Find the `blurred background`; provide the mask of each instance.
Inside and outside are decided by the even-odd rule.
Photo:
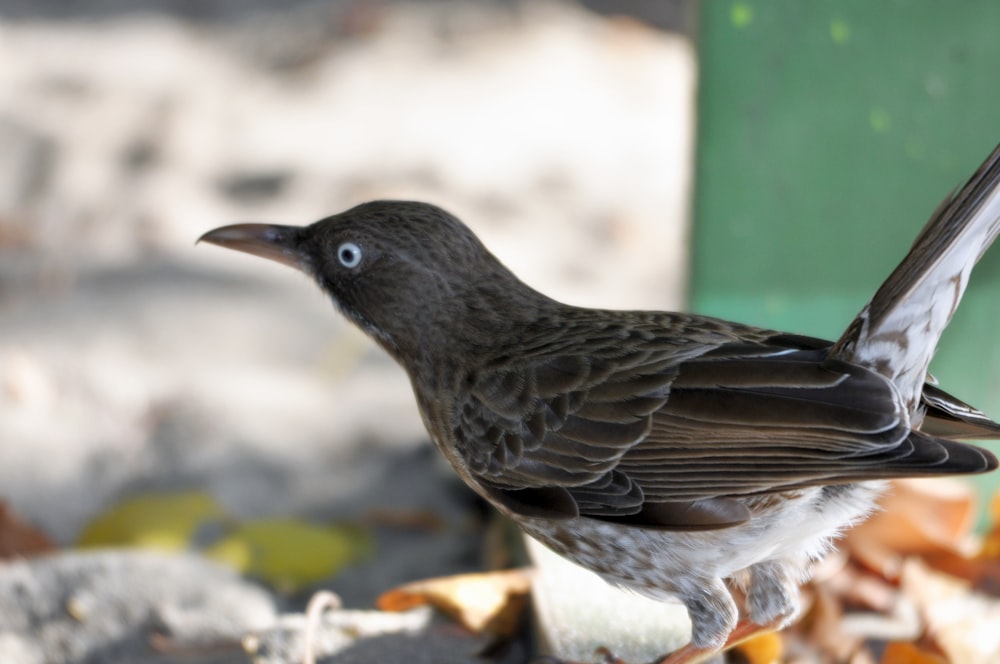
[[[819,336],[835,338],[898,261],[939,200],[973,171],[999,138],[1000,5],[984,1],[843,2],[642,0],[454,0],[136,1],[0,0],[0,500],[61,544],[72,544],[91,521],[125,497],[168,489],[204,491],[236,519],[287,516],[351,519],[404,504],[463,521],[450,502],[463,490],[430,452],[404,374],[338,315],[307,279],[289,270],[193,241],[214,226],[240,221],[304,224],[373,197],[419,198],[462,216],[500,258],[532,286],[573,304],[619,308],[688,309]],[[986,257],[932,367],[944,387],[995,416],[1000,415],[999,255]],[[443,559],[408,555],[400,580],[477,564],[467,545],[458,543]]]

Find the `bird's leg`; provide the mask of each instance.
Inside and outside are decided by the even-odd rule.
[[[754,624],[754,630],[732,642],[733,636],[740,629],[739,610],[730,590],[721,578],[701,578],[686,579],[683,587],[675,587],[670,589],[688,610],[692,626],[691,642],[670,654],[659,664],[691,664],[704,661],[721,650],[752,636],[762,629]],[[607,661],[620,662],[608,648],[601,648],[598,653]]]
[[[717,578],[705,580],[694,584],[686,584],[684,591],[678,592],[678,596],[687,608],[692,625],[692,637],[691,642],[667,656],[660,664],[690,664],[703,661],[728,646],[732,637],[740,627],[738,607],[729,589],[723,580]]]
[[[763,633],[783,628],[798,613],[799,607],[798,581],[790,566],[780,561],[767,561],[749,567],[749,578],[744,577],[728,591],[742,600],[748,615],[736,621],[723,644],[717,647],[696,645],[695,640],[667,656],[658,664],[695,664],[706,661],[714,655],[735,646]],[[697,608],[689,605],[693,625],[695,625]],[[748,586],[746,590],[741,590],[744,583]]]
[[[746,595],[745,606],[748,618],[756,624],[769,626],[773,629],[779,629],[788,625],[800,612],[800,597],[799,593],[800,577],[805,576],[799,571],[807,568],[807,563],[797,564],[779,560],[772,560],[754,564],[749,568],[750,580]]]

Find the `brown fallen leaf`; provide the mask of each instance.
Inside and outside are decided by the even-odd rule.
[[[910,642],[891,642],[886,647],[880,660],[879,664],[948,664],[946,660],[940,656],[922,649]]]
[[[798,622],[782,632],[786,654],[784,664],[876,664],[872,651],[880,653],[879,664],[1000,664],[1000,599],[989,594],[1000,595],[1000,524],[996,524],[979,543],[972,533],[975,516],[971,491],[952,482],[906,481],[897,483],[895,492],[885,500],[884,510],[871,521],[846,535],[844,544],[816,568],[813,580],[802,589],[807,608]],[[1000,491],[991,502],[994,521],[1000,521]]]
[[[41,531],[32,525],[18,518],[8,507],[5,503],[0,502],[0,560],[18,557],[26,557],[54,551],[57,547],[53,541]]]
[[[862,646],[862,640],[856,636],[845,634],[841,628],[844,615],[842,599],[829,583],[812,584],[805,589],[812,595],[812,600],[802,619],[790,629],[783,633],[788,640],[795,636],[798,651],[806,650],[817,653],[817,657],[804,659],[807,661],[817,661],[848,662]],[[827,657],[818,659],[818,653],[823,653]],[[787,649],[792,650],[792,643]]]
[[[986,560],[1000,560],[1000,490],[996,490],[990,502],[989,512],[991,517],[992,525],[983,540],[981,549],[979,553],[979,558]]]
[[[776,632],[771,631],[759,634],[735,646],[732,650],[738,653],[746,664],[774,664],[781,661],[784,648],[782,637]]]
[[[973,590],[1000,597],[1000,558],[988,558],[980,555],[972,558],[942,552],[926,556],[922,559],[932,568],[968,582]]]
[[[881,501],[882,509],[865,522],[850,531],[844,540],[844,545],[857,560],[890,581],[898,581],[904,558],[913,555],[928,556],[946,554],[963,558],[971,558],[979,548],[978,541],[971,535],[975,519],[975,498],[972,489],[959,481],[940,478],[926,479],[903,479],[892,483],[892,489]]]
[[[869,572],[856,565],[852,564],[842,569],[840,573],[826,581],[825,586],[828,590],[835,594],[841,604],[856,609],[886,613],[891,611],[896,603],[899,592],[897,588],[878,575]]]
[[[1000,659],[1000,600],[973,592],[968,582],[935,570],[919,559],[913,558],[905,561],[901,578],[901,589],[917,606],[927,627],[926,635],[929,641],[946,656],[947,661],[959,664],[996,664]]]
[[[954,560],[932,561],[932,565],[937,568],[970,581],[976,590],[1000,597],[1000,489],[993,494],[989,510],[992,520],[992,526],[984,537],[978,554],[971,560]]]
[[[516,630],[526,605],[532,577],[532,570],[523,568],[482,573],[449,576],[413,582],[384,593],[376,601],[378,608],[385,611],[404,611],[422,605],[431,605],[457,621],[468,629],[478,634],[487,634],[499,638],[511,636]]]

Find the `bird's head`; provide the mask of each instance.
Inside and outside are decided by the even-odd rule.
[[[438,352],[468,351],[477,344],[488,344],[490,335],[510,322],[511,317],[548,299],[529,289],[504,267],[461,221],[438,207],[419,202],[373,201],[303,227],[261,224],[239,224],[218,228],[203,235],[199,240],[266,258],[297,268],[312,276],[345,314],[405,365]]]

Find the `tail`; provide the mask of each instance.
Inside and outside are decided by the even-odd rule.
[[[943,201],[917,238],[908,254],[853,321],[831,351],[830,356],[874,370],[893,382],[912,417],[919,418],[921,396],[927,376],[928,367],[942,333],[957,308],[966,287],[972,268],[1000,232],[1000,146],[998,146],[957,194]]]

